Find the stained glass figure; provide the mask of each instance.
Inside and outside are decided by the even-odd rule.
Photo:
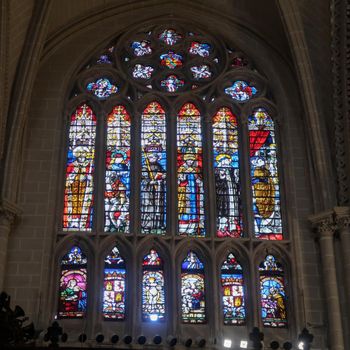
[[[225,93],[229,95],[235,100],[242,101],[246,101],[250,99],[257,93],[257,89],[253,86],[248,85],[246,82],[242,81],[235,81],[231,87],[225,88]]]
[[[85,255],[79,247],[75,246],[61,259],[61,271],[59,291],[58,316],[61,318],[81,318],[85,316],[87,301],[87,259]]]
[[[281,328],[287,326],[286,301],[286,294],[285,292],[283,270],[280,263],[275,258],[273,255],[267,255],[264,261],[259,265],[260,279],[261,307],[263,325],[267,327]]]
[[[191,71],[194,78],[197,79],[206,79],[211,77],[212,75],[212,74],[208,65],[201,65],[199,66],[194,66],[190,68]]]
[[[152,53],[151,43],[150,42],[146,40],[141,40],[143,41],[136,41],[131,44],[131,46],[135,55],[137,56],[141,56],[148,55]]]
[[[222,296],[223,308],[224,324],[228,324],[241,325],[245,323],[246,317],[244,288],[244,284],[242,268],[232,253],[229,253],[221,268],[221,278]]]
[[[178,115],[177,122],[177,158],[178,180],[178,224],[179,234],[183,235],[201,237],[205,237],[204,220],[204,197],[202,160],[202,146],[201,123],[201,118],[199,110],[191,103],[186,103],[181,109]]]
[[[101,55],[100,55],[97,61],[98,64],[112,64],[112,62],[108,54],[103,54]]]
[[[213,131],[213,144],[214,166],[216,197],[217,223],[217,237],[240,237],[242,234],[242,221],[240,197],[239,151],[238,150],[238,135],[237,118],[227,106],[219,109],[213,119],[212,129]]]
[[[107,118],[107,138],[106,161],[105,192],[105,232],[111,232],[116,231],[127,232],[129,228],[129,211],[130,189],[130,117],[124,106],[119,105],[114,107],[112,111]]]
[[[264,108],[257,108],[248,119],[249,139],[250,164],[251,170],[251,181],[253,196],[254,228],[256,237],[262,239],[279,240],[283,240],[280,201],[279,179],[277,161],[277,150],[275,136],[274,122]]]
[[[205,304],[205,295],[204,272],[204,265],[193,251],[190,251],[182,263],[181,270],[181,293],[182,323],[206,323]]]
[[[71,117],[69,133],[69,143],[67,159],[66,177],[64,199],[63,226],[63,230],[68,231],[91,231],[93,215],[93,186],[94,164],[94,157],[96,130],[96,117],[90,107],[86,103],[79,106]]]
[[[125,308],[126,276],[126,272],[124,259],[120,255],[118,248],[114,247],[110,253],[110,254],[105,257],[104,272],[103,306],[103,315],[105,319],[119,320],[123,320],[125,317]]]
[[[159,35],[159,39],[168,45],[174,45],[183,37],[173,29],[166,29]]]
[[[145,66],[140,64],[136,64],[133,69],[133,73],[132,73],[134,78],[145,79],[150,79],[154,70],[151,66]]]
[[[161,81],[161,86],[165,88],[168,92],[175,92],[180,88],[184,86],[184,80],[180,80],[176,75],[169,75],[166,79],[162,80]]]
[[[96,96],[101,99],[106,99],[113,94],[117,93],[118,91],[118,87],[110,82],[109,79],[105,78],[101,78],[101,79],[96,80],[96,82],[92,82],[87,85],[87,90],[91,92]]]
[[[182,66],[183,64],[183,59],[182,55],[174,53],[175,52],[170,51],[166,53],[161,55],[160,54],[161,64],[163,66],[165,66],[170,69],[174,69]]]
[[[160,234],[164,234],[166,229],[166,171],[167,167],[166,148],[166,120],[165,113],[160,104],[156,102],[152,102],[147,106],[142,115],[141,124],[141,151],[142,156],[141,193],[141,227],[142,233]]]
[[[163,266],[163,262],[156,251],[157,250],[151,249],[149,253],[144,257],[143,262],[142,298],[142,319],[145,321],[164,321],[165,315],[165,289]]]
[[[202,57],[207,57],[210,55],[211,45],[207,43],[192,42],[188,50],[190,54],[194,55],[198,55]]]

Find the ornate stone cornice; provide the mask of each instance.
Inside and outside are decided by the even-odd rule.
[[[17,217],[21,214],[21,211],[18,206],[15,205],[6,200],[1,200],[0,203],[0,225],[6,225],[11,226],[14,222]]]
[[[350,232],[350,207],[335,207],[334,210],[335,216],[335,220],[337,227],[337,228],[339,231],[348,230],[349,234]]]
[[[333,210],[329,210],[329,211],[324,212],[310,216],[309,219],[314,229],[316,234],[316,238],[320,238],[322,236],[332,235],[335,233],[336,229],[336,225],[334,219],[334,214]]]

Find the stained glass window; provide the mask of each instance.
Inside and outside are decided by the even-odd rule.
[[[226,260],[224,262],[221,267],[221,278],[222,298],[223,308],[224,324],[228,324],[241,325],[245,323],[246,316],[245,303],[244,283],[242,267],[241,266],[232,253],[229,253]]]
[[[273,255],[267,255],[264,261],[259,265],[260,279],[261,309],[263,326],[279,328],[287,326],[286,301],[286,294],[284,284],[284,273],[281,265]]]
[[[174,45],[183,37],[173,29],[166,29],[159,35],[159,39],[168,45]]]
[[[62,257],[61,264],[61,270],[59,290],[58,316],[61,318],[81,318],[85,316],[87,304],[87,259],[85,255],[78,246],[73,246],[67,254]]]
[[[134,78],[145,79],[150,79],[154,70],[151,66],[145,66],[140,64],[136,64],[133,69],[133,76]]]
[[[179,78],[175,75],[168,75],[166,79],[162,80],[161,81],[161,86],[164,87],[167,92],[175,92],[180,88],[184,86],[184,80],[178,79]]]
[[[112,111],[107,118],[107,138],[106,161],[105,190],[105,230],[110,232],[117,231],[126,232],[129,228],[129,210],[130,188],[130,117],[124,106],[119,105],[114,107]]]
[[[166,120],[165,113],[160,104],[156,102],[152,102],[147,106],[142,115],[141,126],[141,146],[142,158],[141,195],[141,229],[143,233],[164,234],[166,229],[166,171],[167,167],[166,148]]]
[[[119,320],[123,320],[125,317],[125,302],[126,280],[126,272],[124,259],[120,255],[118,248],[114,247],[110,253],[105,257],[104,272],[103,306],[103,315],[105,319]]]
[[[233,83],[231,87],[225,88],[225,93],[229,95],[235,100],[245,102],[243,101],[247,101],[253,97],[257,92],[257,91],[256,87],[247,84],[246,82],[242,81],[237,81]]]
[[[280,200],[279,179],[277,161],[277,153],[275,135],[274,122],[264,108],[257,108],[249,118],[248,124],[249,132],[249,149],[250,157],[251,179],[253,198],[254,226],[255,236],[262,239],[279,240],[283,239],[280,205]]]
[[[239,160],[237,119],[228,107],[224,107],[219,109],[213,119],[212,130],[213,128],[213,144],[214,168],[216,195],[217,225],[217,237],[223,237],[227,236],[236,237],[242,236],[242,221],[240,197],[241,191],[240,186]]]
[[[152,48],[151,50],[150,42],[146,40],[141,40],[143,41],[137,41],[133,42],[131,46],[135,55],[137,56],[141,56],[148,55],[152,53]]]
[[[118,87],[110,82],[109,79],[105,78],[101,78],[97,80],[95,81],[97,82],[92,82],[87,85],[87,90],[91,92],[96,96],[101,99],[106,99],[113,94],[117,93],[118,91]]]
[[[170,51],[165,54],[160,55],[161,63],[161,65],[165,66],[170,69],[174,69],[182,66],[182,62],[183,58],[180,54],[177,54],[171,51]]]
[[[204,221],[204,195],[203,182],[202,159],[202,145],[201,122],[201,118],[199,110],[191,103],[186,103],[181,109],[178,115],[177,124],[177,160],[178,182],[178,227],[180,235],[184,235],[201,237],[205,236]]]
[[[211,46],[207,43],[192,42],[188,51],[189,51],[190,54],[194,55],[198,55],[202,57],[208,57],[210,53]]]
[[[69,132],[69,143],[67,159],[66,177],[64,199],[63,230],[78,231],[91,231],[93,215],[93,186],[94,164],[95,141],[96,133],[96,117],[90,107],[86,104],[81,104],[71,116]]]
[[[206,323],[205,304],[205,293],[204,270],[204,265],[193,251],[189,251],[189,252],[185,259],[183,260],[181,268],[181,293],[182,323]]]
[[[202,65],[198,66],[194,66],[190,68],[191,71],[194,78],[197,79],[205,79],[210,78],[212,74],[208,65]]]
[[[149,253],[144,257],[143,262],[142,296],[142,319],[145,321],[164,321],[165,317],[165,287],[163,266],[163,262],[155,249],[151,249]]]

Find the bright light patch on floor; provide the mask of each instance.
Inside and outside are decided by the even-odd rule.
[[[232,344],[232,341],[229,339],[224,339],[223,346],[226,348],[231,348]]]
[[[241,340],[240,343],[240,348],[247,349],[248,347],[248,341],[244,340]]]

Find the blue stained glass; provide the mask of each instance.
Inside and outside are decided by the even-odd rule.
[[[136,41],[131,44],[131,46],[135,55],[137,56],[141,56],[148,55],[152,53],[152,48],[151,50],[150,42],[146,40],[141,40],[143,41]]]
[[[224,89],[225,93],[231,96],[233,100],[242,101],[246,101],[250,99],[257,93],[257,89],[253,86],[248,85],[246,82],[242,81],[236,81],[232,84],[232,86]]]
[[[182,36],[173,29],[166,29],[159,35],[159,39],[168,45],[173,45],[177,43],[182,37]]]
[[[87,90],[91,92],[96,96],[101,99],[105,99],[114,94],[118,92],[118,87],[110,82],[109,79],[105,78],[101,78],[101,79],[96,80],[96,82],[92,82],[87,85]]]
[[[151,66],[145,66],[140,64],[136,64],[134,67],[133,72],[133,74],[132,72],[134,78],[145,79],[150,79],[154,70]]]
[[[189,251],[189,252],[185,259],[183,260],[182,265],[182,270],[202,270],[204,269],[204,265],[203,264],[198,257],[193,251]]]
[[[69,252],[65,255],[64,256],[61,261],[61,265],[83,265],[87,264],[87,259],[85,255],[80,248],[81,247],[75,246],[73,246]]]
[[[211,47],[212,46],[207,43],[192,42],[190,47],[189,49],[189,53],[194,55],[198,55],[202,57],[208,57],[210,53]]]
[[[211,77],[212,75],[212,74],[208,65],[201,65],[199,66],[194,66],[190,68],[191,71],[194,78],[197,79],[206,79]]]
[[[107,54],[103,54],[98,58],[97,63],[100,64],[112,64],[112,63],[108,55]]]
[[[167,78],[161,81],[161,86],[166,88],[165,89],[169,92],[175,92],[180,88],[184,86],[184,81],[179,79],[178,79],[176,75],[169,75]]]
[[[143,260],[143,266],[160,266],[162,265],[162,261],[158,254],[156,250],[152,249],[151,249],[149,253],[149,254],[146,255]]]
[[[123,320],[125,317],[125,302],[126,280],[126,275],[125,264],[124,260],[120,255],[118,248],[114,247],[110,253],[110,254],[105,257],[104,280],[103,301],[103,315],[105,319],[114,319]]]
[[[275,257],[271,255],[267,255],[264,261],[259,265],[260,277],[261,308],[263,325],[267,327],[282,328],[287,326],[286,299],[286,294],[284,284],[283,269],[279,262],[276,261]]]

